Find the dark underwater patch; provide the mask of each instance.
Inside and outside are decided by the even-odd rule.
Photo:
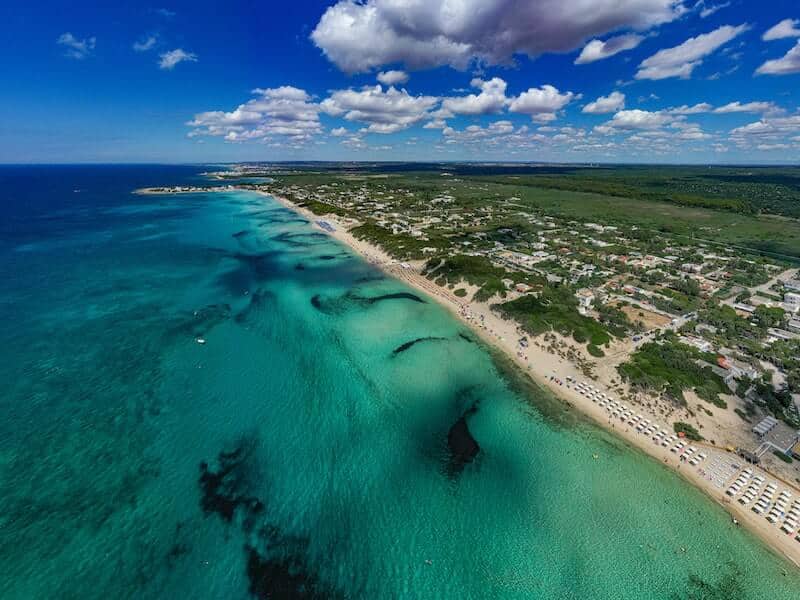
[[[296,247],[309,247],[320,243],[324,243],[328,241],[328,237],[324,234],[315,232],[304,233],[288,232],[283,232],[271,238],[272,240]]]
[[[474,344],[475,340],[469,335],[463,332],[459,332],[458,336],[466,342]]]
[[[251,234],[252,232],[248,230],[241,230],[237,232],[232,234],[232,237],[237,239]]]
[[[249,439],[242,439],[232,451],[221,451],[217,458],[217,469],[212,469],[204,460],[200,465],[199,485],[201,492],[201,508],[205,514],[217,513],[226,523],[231,523],[237,511],[242,510],[247,517],[262,512],[264,508],[263,503],[251,494],[250,467],[249,462],[254,451],[254,443]]]
[[[400,292],[380,295],[371,297],[359,295],[352,291],[350,291],[343,295],[335,298],[324,297],[319,295],[312,297],[311,302],[313,306],[322,312],[328,314],[340,314],[352,308],[357,307],[365,308],[373,305],[379,302],[394,300],[407,300],[420,303],[426,303],[425,300],[414,294],[406,292]]]
[[[447,466],[447,472],[450,477],[455,477],[459,475],[467,465],[473,461],[480,451],[480,447],[471,432],[468,425],[467,417],[477,413],[477,403],[475,403],[452,425],[448,432],[447,439],[447,444],[449,452],[449,460]]]
[[[191,315],[183,317],[179,323],[172,327],[169,331],[170,337],[193,337],[191,338],[203,337],[218,324],[230,318],[232,311],[231,306],[226,303],[208,305],[196,311]]]
[[[374,273],[376,274],[367,275],[360,277],[355,280],[355,283],[360,284],[373,282],[382,281],[387,278],[379,273]]]
[[[236,444],[232,450],[221,450],[216,461],[216,470],[203,461],[200,466],[201,507],[205,514],[216,514],[226,523],[238,522],[250,541],[244,547],[245,572],[248,578],[250,595],[258,599],[313,599],[334,598],[338,596],[333,590],[325,589],[308,563],[308,539],[283,535],[279,528],[269,523],[265,504],[253,494],[252,490],[259,481],[254,477],[256,440],[252,437],[245,437]],[[177,545],[170,552],[173,560],[189,550]]]
[[[433,341],[443,341],[447,339],[443,337],[438,337],[431,336],[427,337],[423,337],[414,339],[399,346],[392,351],[392,356],[395,356],[401,353],[406,351],[415,345],[422,342]]]
[[[235,296],[241,295],[244,291],[255,288],[258,284],[273,278],[279,271],[278,263],[275,259],[278,254],[272,250],[267,252],[253,253],[238,252],[226,254],[226,258],[236,261],[237,265],[218,276],[218,283]]]
[[[258,290],[248,295],[250,299],[248,305],[235,315],[235,321],[240,324],[248,323],[252,318],[253,313],[263,309],[267,306],[275,303],[276,299],[275,293],[269,290]]]
[[[329,598],[333,595],[319,591],[319,583],[314,576],[307,571],[307,566],[296,556],[269,559],[262,557],[256,549],[249,545],[245,547],[246,558],[246,571],[249,582],[249,592],[257,599],[295,599],[300,600]]]
[[[745,592],[741,581],[742,575],[735,566],[731,566],[728,571],[716,582],[709,582],[694,574],[688,575],[688,581],[687,590],[672,596],[675,600],[737,600],[745,596]]]
[[[175,532],[176,540],[170,548],[166,556],[166,564],[168,569],[173,569],[183,556],[187,555],[191,552],[191,548],[189,544],[184,538],[186,538],[183,521],[176,523]]]
[[[369,305],[371,305],[382,301],[395,300],[408,300],[420,303],[428,303],[424,299],[412,293],[406,292],[397,292],[371,297],[366,297],[353,294],[352,297],[355,301]]]

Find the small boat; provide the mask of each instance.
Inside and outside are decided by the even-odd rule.
[[[204,345],[206,342],[205,338],[199,337],[197,339],[196,337],[196,342],[201,345]]]

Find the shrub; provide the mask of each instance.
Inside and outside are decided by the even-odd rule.
[[[593,344],[587,344],[587,350],[591,356],[600,358],[606,356],[602,349],[597,346]]]
[[[696,428],[690,424],[683,422],[675,422],[673,425],[675,433],[683,433],[687,439],[694,441],[701,441],[704,439]]]

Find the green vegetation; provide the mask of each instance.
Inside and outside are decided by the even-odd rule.
[[[773,450],[773,455],[774,455],[782,461],[786,463],[792,463],[793,459],[789,456],[782,452],[778,450]]]
[[[370,220],[352,229],[349,232],[357,238],[365,240],[377,245],[393,256],[403,260],[419,259],[423,257],[422,248],[430,244],[406,233],[393,233]]]
[[[674,431],[677,433],[683,433],[686,438],[693,441],[701,441],[704,439],[696,428],[690,424],[683,422],[675,422],[673,425]]]
[[[539,210],[556,217],[626,226],[636,225],[644,236],[667,234],[681,238],[742,247],[756,253],[782,254],[800,259],[800,228],[796,219],[800,217],[800,168],[769,169],[765,168],[631,167],[582,168],[574,167],[493,167],[473,165],[416,165],[360,165],[360,173],[354,173],[352,165],[337,167],[296,167],[290,172],[272,176],[282,185],[300,186],[341,184],[340,188],[366,185],[367,190],[386,188],[407,190],[426,203],[446,191],[455,198],[455,205],[466,210],[474,210],[482,206],[497,205],[513,197],[514,204],[532,210]],[[443,169],[459,177],[441,178]],[[740,265],[730,265],[734,273],[741,272]],[[291,192],[283,193],[292,200]]]
[[[567,191],[596,193],[624,198],[640,198],[648,201],[667,202],[689,207],[701,207],[750,214],[767,213],[800,218],[800,172],[795,168],[751,168],[717,167],[710,169],[703,167],[644,167],[631,166],[591,168],[570,167],[542,169],[543,173],[520,175],[520,184]],[[497,180],[496,175],[486,179]]]
[[[538,296],[526,295],[512,301],[492,306],[504,317],[514,319],[531,335],[535,336],[553,330],[565,336],[571,336],[579,343],[589,341],[591,345],[598,346],[608,344],[611,339],[609,332],[603,325],[595,320],[580,314],[577,309],[578,302],[569,286],[552,287],[548,286],[543,288]]]
[[[598,315],[598,320],[605,325],[614,336],[620,338],[625,336],[628,331],[635,330],[641,330],[640,326],[631,322],[626,313],[619,308],[608,304],[603,304],[599,302],[594,302],[594,308]]]
[[[464,281],[480,287],[473,298],[478,301],[486,301],[497,293],[502,297],[506,297],[506,287],[501,280],[510,276],[504,269],[495,266],[485,258],[463,255],[456,255],[445,259],[432,259],[427,262],[423,270],[423,274],[440,285],[453,284],[458,284]]]
[[[593,344],[587,344],[587,350],[590,355],[600,358],[606,356],[602,349],[597,346]]]
[[[298,204],[306,208],[317,215],[334,214],[344,216],[346,213],[340,209],[330,204],[329,204],[315,200],[308,200],[304,201],[298,201]]]
[[[457,297],[462,298],[466,296],[467,294],[467,290],[463,288],[456,288],[453,293]]]
[[[617,372],[632,385],[651,390],[659,391],[682,405],[686,405],[684,390],[693,389],[700,398],[724,409],[728,404],[718,395],[728,393],[728,389],[723,380],[707,366],[702,366],[698,361],[713,359],[692,347],[677,342],[671,335],[661,343],[651,342],[643,345],[632,355],[629,361],[620,365]]]
[[[766,381],[762,378],[754,382],[753,391],[755,402],[764,408],[775,417],[782,420],[793,427],[800,427],[800,419],[794,405],[790,391],[786,388],[776,391],[771,382]]]

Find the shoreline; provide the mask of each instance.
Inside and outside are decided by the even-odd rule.
[[[505,321],[490,309],[488,303],[474,303],[458,297],[424,277],[411,264],[401,263],[376,246],[351,235],[340,218],[333,215],[317,215],[285,198],[265,192],[243,189],[271,198],[287,208],[309,220],[312,225],[348,247],[368,263],[430,297],[464,324],[485,343],[505,356],[535,384],[590,419],[597,425],[667,467],[704,493],[725,510],[736,524],[743,526],[773,551],[800,569],[800,542],[781,531],[779,526],[770,524],[763,515],[758,515],[732,498],[726,496],[725,491],[741,470],[748,467],[768,481],[779,483],[779,489],[790,489],[793,500],[800,499],[800,490],[761,468],[747,464],[736,455],[704,442],[688,443],[709,456],[695,468],[667,447],[653,442],[650,435],[646,435],[610,416],[607,410],[576,391],[574,381],[585,381],[613,397],[619,395],[598,381],[587,378],[577,366],[533,343],[522,352],[515,343],[519,336],[516,321]],[[712,469],[710,465],[723,467],[727,465],[730,475],[723,480],[708,475],[704,467]],[[336,227],[331,231],[317,225],[320,220],[332,222]],[[567,376],[573,377],[573,385],[563,386]],[[734,464],[741,468],[731,469]]]

